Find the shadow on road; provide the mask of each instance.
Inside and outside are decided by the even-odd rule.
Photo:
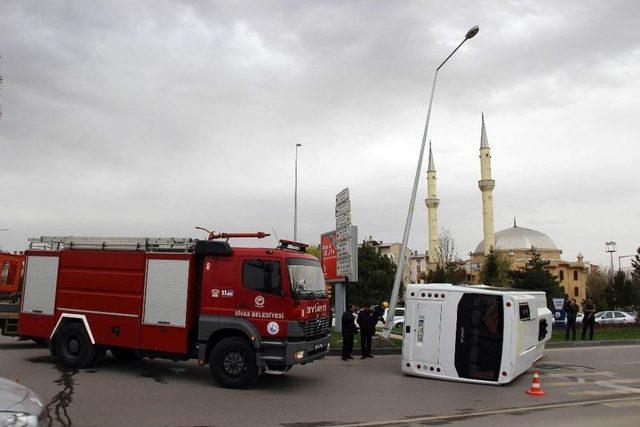
[[[186,381],[200,384],[209,387],[222,388],[212,377],[208,367],[202,367],[186,362],[176,362],[158,359],[143,359],[135,361],[122,361],[108,356],[101,364],[90,368],[78,370],[76,380],[84,374],[93,374],[100,373],[128,375],[152,380],[159,384],[170,384],[176,381]],[[286,375],[261,375],[250,389],[262,390],[267,389],[272,393],[282,392],[287,393],[298,391],[303,391],[312,387],[318,382],[318,378],[310,378],[298,375],[284,374]],[[62,368],[58,366],[54,356],[47,354],[26,359],[33,363],[51,364],[55,368],[62,372]]]

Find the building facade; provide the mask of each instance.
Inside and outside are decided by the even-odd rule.
[[[585,262],[582,254],[578,254],[575,261],[568,261],[561,258],[562,251],[549,236],[543,233],[529,228],[519,227],[514,222],[514,226],[495,233],[494,240],[494,251],[500,256],[509,260],[511,271],[523,267],[531,258],[529,252],[533,246],[543,259],[549,261],[548,270],[558,278],[565,291],[571,298],[575,298],[579,303],[586,298],[586,279],[590,269],[589,263]],[[486,247],[484,239],[478,245],[465,266],[467,273],[467,280],[472,284],[480,284],[480,271],[485,255]]]

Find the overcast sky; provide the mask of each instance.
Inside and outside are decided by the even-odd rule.
[[[539,2],[257,1],[41,2],[3,1],[0,5],[0,73],[5,77],[0,92],[0,229],[0,246],[12,250],[25,248],[27,237],[44,234],[198,236],[195,225],[222,231],[276,231],[281,239],[293,237],[294,144],[302,143],[299,159],[299,240],[317,243],[321,233],[334,228],[335,194],[344,187],[350,187],[354,224],[359,226],[360,240],[369,235],[386,242],[401,241],[434,69],[462,39],[469,26],[480,25],[480,33],[460,49],[439,75],[430,130],[438,176],[439,227],[450,230],[463,257],[482,240],[481,194],[478,188],[481,111],[485,116],[493,158],[495,231],[517,224],[547,233],[563,251],[563,258],[573,260],[580,250],[590,262],[605,263],[604,241],[616,240],[620,254],[632,254],[640,243],[640,4],[636,1],[586,1]],[[427,244],[425,160],[409,247],[423,252]]]

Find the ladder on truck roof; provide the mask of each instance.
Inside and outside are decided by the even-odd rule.
[[[70,236],[43,236],[28,239],[30,249],[53,250],[71,249],[80,250],[126,251],[163,252],[192,252],[195,245],[198,240],[193,238],[165,237],[92,237]]]

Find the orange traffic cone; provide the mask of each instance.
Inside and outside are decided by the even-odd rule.
[[[534,369],[534,373],[533,380],[531,388],[527,389],[525,393],[536,396],[543,396],[547,394],[546,392],[542,390],[540,383],[539,375],[539,371],[538,369]]]

